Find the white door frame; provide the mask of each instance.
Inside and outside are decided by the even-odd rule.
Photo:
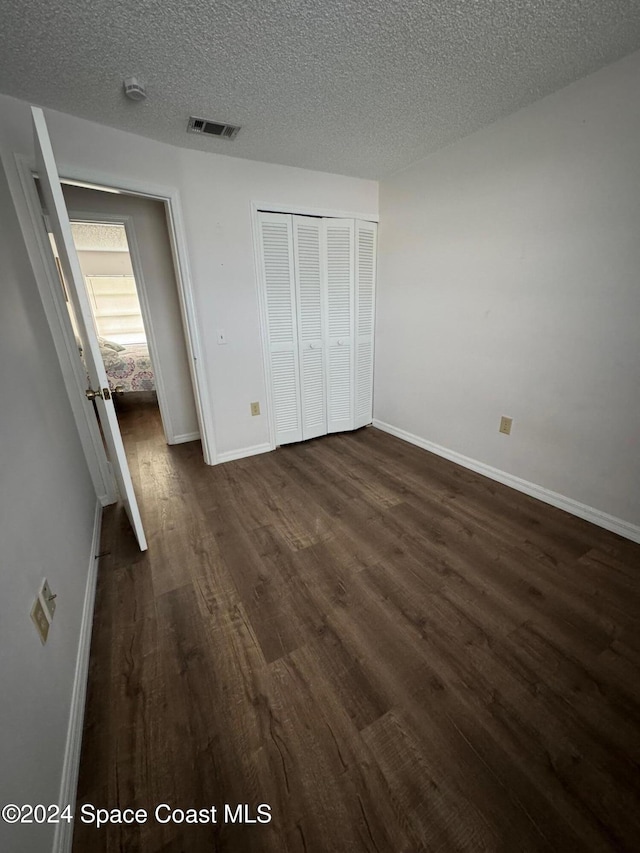
[[[62,370],[63,376],[96,492],[104,506],[115,501],[115,488],[96,420],[85,403],[84,393],[86,382],[77,353],[77,347],[61,288],[42,214],[41,206],[34,180],[35,167],[33,161],[21,154],[13,154],[22,197],[16,209]],[[63,180],[73,181],[97,190],[121,192],[158,200],[164,204],[186,346],[202,443],[204,461],[208,464],[217,464],[213,418],[205,366],[202,357],[179,193],[175,188],[123,179],[113,175],[90,173],[61,163],[59,172]]]
[[[323,218],[338,218],[379,222],[379,214],[310,207],[270,202],[251,201],[250,206],[254,253],[254,273],[258,299],[265,396],[270,450],[276,449],[276,435],[268,339],[268,327],[266,297],[264,290],[263,260],[260,245],[260,235],[258,213],[261,211],[294,215],[305,215]]]
[[[180,436],[177,441],[170,413],[170,408],[161,369],[157,343],[151,315],[149,295],[145,280],[135,231],[134,216],[130,214],[69,210],[69,217],[72,223],[99,223],[122,224],[125,229],[131,263],[150,355],[152,363],[158,404],[166,441],[170,445],[191,439],[191,435],[186,438]],[[181,325],[180,332],[183,337],[184,332]]]

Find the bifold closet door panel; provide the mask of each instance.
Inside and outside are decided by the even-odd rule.
[[[276,444],[284,444],[302,440],[303,435],[302,426],[299,364],[298,359],[298,337],[293,248],[292,216],[285,214],[259,213],[260,244],[266,306],[268,345]]]
[[[327,388],[327,433],[354,429],[354,220],[324,219],[326,262],[326,307],[327,326],[326,333],[327,349],[326,358]]]
[[[377,224],[370,222],[356,220],[355,225],[355,403],[355,429],[371,423],[373,416],[373,384],[376,262],[376,248]]]
[[[305,440],[327,433],[326,384],[324,353],[324,328],[325,302],[323,290],[323,263],[324,253],[322,220],[306,216],[293,216],[294,268],[297,287],[297,308],[302,426],[302,435]]]

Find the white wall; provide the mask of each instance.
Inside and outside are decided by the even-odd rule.
[[[96,498],[69,404],[52,341],[3,172],[0,167],[0,441],[0,803],[56,803],[58,798],[87,573],[89,567]],[[19,853],[51,849],[53,826],[14,827],[0,821],[0,850]],[[58,594],[57,609],[47,644],[43,648],[29,614],[43,576],[48,577],[53,591]]]
[[[158,353],[158,367],[161,372],[164,389],[164,401],[170,437],[198,434],[199,430],[185,342],[164,207],[163,202],[120,194],[111,194],[73,186],[65,186],[64,194],[68,209],[77,213],[107,213],[132,217],[148,301],[150,317]],[[121,253],[101,253],[106,256]]]
[[[98,172],[102,179],[147,181],[180,190],[205,365],[214,413],[216,448],[221,454],[267,443],[268,432],[251,225],[250,206],[251,200],[377,215],[377,182],[369,181],[185,150],[47,110],[46,115],[55,154],[63,172]],[[28,104],[0,95],[0,151],[9,165],[14,151],[32,156],[31,123]],[[220,328],[225,331],[229,343],[221,347],[215,344],[215,330]],[[260,400],[262,416],[251,417],[249,403]]]
[[[640,112],[637,106],[640,85],[639,52],[380,182],[379,277],[375,396],[375,418],[442,446],[637,525],[640,521]],[[498,434],[500,415],[515,418],[511,437]]]

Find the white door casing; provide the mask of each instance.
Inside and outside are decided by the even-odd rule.
[[[40,108],[32,107],[35,147],[39,177],[46,205],[75,316],[91,385],[94,390],[110,388],[102,360],[93,322],[90,306],[72,236],[68,213],[65,204],[56,164],[43,112]],[[124,506],[141,550],[147,550],[147,544],[129,470],[112,399],[108,393],[95,399],[109,457]]]

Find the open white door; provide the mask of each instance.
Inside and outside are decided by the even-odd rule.
[[[38,172],[48,214],[59,254],[60,261],[74,311],[91,386],[88,390],[87,405],[91,405],[90,399],[95,399],[109,458],[115,475],[120,495],[141,550],[147,550],[147,544],[128,466],[123,443],[95,330],[90,306],[72,236],[72,232],[49,136],[43,112],[40,108],[32,107],[35,146]]]

